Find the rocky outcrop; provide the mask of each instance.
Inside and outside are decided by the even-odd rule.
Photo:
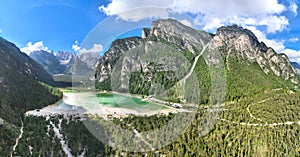
[[[137,37],[133,37],[131,38],[121,39],[114,41],[109,49],[99,61],[96,70],[95,77],[97,78],[99,82],[101,82],[107,79],[111,73],[113,69],[113,67],[116,63],[117,61],[123,53],[138,46],[143,43],[144,43],[144,40],[141,38]]]
[[[150,36],[152,35],[156,37],[157,37],[158,41],[166,41],[173,46],[175,46],[179,49],[185,50],[183,49],[185,49],[195,54],[199,53],[202,48],[202,45],[206,45],[211,39],[212,35],[206,32],[196,30],[192,28],[186,26],[177,21],[172,19],[167,19],[169,20],[160,20],[153,22],[152,27],[150,31]]]
[[[40,64],[41,65],[51,74],[58,74],[62,73],[65,69],[65,66],[60,64],[59,60],[58,60],[52,52],[48,52],[41,50],[39,51],[35,51],[30,53],[30,57]]]
[[[243,28],[236,25],[232,26],[222,27],[217,30],[217,32],[213,38],[215,42],[218,47],[222,48],[225,56],[229,56],[230,53],[237,52],[238,56],[236,57],[252,62],[257,62],[263,71],[267,74],[273,73],[274,75],[282,77],[286,80],[290,80],[294,83],[299,83],[296,77],[296,73],[288,58],[285,54],[278,54],[271,48],[266,46],[263,42],[259,42],[255,35],[249,30]]]
[[[60,74],[66,73],[70,67],[74,62],[75,57],[76,57],[75,53],[73,53],[65,51],[59,51],[55,54],[52,52],[47,52],[45,51],[41,50],[39,51],[31,52],[30,54],[30,58],[34,59],[37,62],[44,67],[44,69],[48,71],[51,75]]]
[[[236,57],[241,60],[248,62],[254,63],[254,62],[258,63],[260,67],[266,74],[275,75],[291,81],[297,83],[296,73],[289,61],[287,56],[282,54],[277,54],[273,49],[268,47],[263,43],[258,41],[255,35],[249,30],[241,28],[236,25],[219,28],[215,35],[206,32],[193,29],[180,23],[172,19],[167,19],[163,20],[154,21],[150,29],[146,28],[142,30],[142,38],[134,37],[133,38],[119,39],[112,44],[110,48],[100,60],[96,70],[95,76],[98,82],[102,82],[107,79],[108,79],[118,59],[125,53],[141,45],[145,51],[143,53],[147,52],[147,45],[150,45],[156,42],[169,45],[179,52],[184,53],[191,53],[193,57],[197,56],[203,48],[203,45],[209,44],[209,52],[206,52],[206,58],[208,58],[210,64],[221,63],[215,56],[214,52],[218,51],[222,52],[221,56],[228,57]],[[140,63],[140,67],[143,69],[148,69],[145,63]],[[133,65],[135,60],[131,58],[131,62]],[[166,60],[166,65],[169,63]]]

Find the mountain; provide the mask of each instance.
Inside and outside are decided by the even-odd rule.
[[[294,68],[285,54],[277,54],[271,47],[267,47],[263,42],[259,42],[257,38],[251,31],[235,25],[221,27],[213,34],[193,29],[171,19],[154,21],[150,29],[143,29],[142,36],[116,40],[100,60],[97,67],[95,76],[97,80],[96,85],[97,90],[110,90],[150,96],[161,99],[182,104],[184,109],[189,107],[186,102],[191,102],[195,104],[194,98],[198,98],[200,105],[190,126],[175,142],[155,151],[147,151],[147,156],[300,156],[299,145],[300,141],[297,134],[300,130],[299,123],[299,103],[300,97],[298,76]],[[128,125],[135,128],[142,128],[149,131],[160,128],[151,124],[165,120],[168,118],[159,118],[152,121],[149,117],[134,116],[127,119],[121,119],[121,126]],[[191,64],[186,64],[188,68],[182,63],[177,61],[174,56],[182,54]],[[147,140],[149,134],[145,133],[144,140],[155,145],[152,139]],[[146,153],[126,153],[135,156],[142,156]],[[182,70],[178,74],[175,67]],[[125,153],[122,149],[117,155]],[[192,87],[184,82],[191,82]],[[157,89],[167,92],[160,93]],[[179,84],[185,84],[181,89]],[[197,84],[199,88],[199,96],[197,89]],[[225,85],[225,89],[221,88]]]
[[[65,73],[66,70],[74,63],[75,53],[73,53],[65,51],[59,51],[55,54],[52,52],[48,52],[41,50],[39,51],[35,51],[30,53],[30,57],[43,66],[45,70],[46,70],[51,74],[60,74]]]
[[[50,74],[39,64],[25,54],[20,51],[15,45],[9,42],[2,38],[0,38],[0,101],[0,117],[6,121],[19,124],[19,116],[27,110],[37,108],[48,105],[55,102],[59,99],[59,95],[52,94],[51,90],[56,91],[47,85],[54,85],[55,83],[52,78]]]
[[[295,71],[288,58],[285,54],[278,54],[271,48],[266,46],[263,42],[259,42],[255,35],[250,31],[236,25],[223,27],[219,28],[215,34],[211,34],[206,32],[193,29],[180,23],[175,20],[168,19],[166,20],[159,20],[152,23],[151,29],[143,29],[142,38],[138,37],[134,37],[116,40],[109,49],[99,61],[95,76],[97,80],[97,89],[102,90],[129,90],[129,92],[139,94],[154,94],[148,91],[142,91],[138,89],[144,87],[151,88],[153,80],[148,77],[154,78],[157,76],[145,76],[151,65],[149,60],[145,58],[135,57],[144,54],[151,53],[161,44],[166,45],[170,45],[172,48],[158,50],[166,53],[169,51],[178,52],[185,56],[191,63],[195,62],[197,63],[194,70],[197,76],[200,75],[199,82],[202,87],[207,89],[199,89],[207,91],[210,87],[202,84],[211,80],[204,80],[201,77],[208,74],[203,73],[203,67],[207,67],[211,64],[223,64],[217,57],[217,52],[220,52],[221,57],[224,62],[225,69],[227,74],[227,97],[234,97],[231,92],[235,91],[236,96],[254,92],[253,89],[261,91],[276,86],[286,86],[286,80],[289,87],[299,82]],[[117,83],[111,78],[119,60],[122,60],[125,64],[120,67],[116,67],[122,69],[122,73],[135,73],[143,69],[141,73],[135,76],[131,75]],[[173,61],[172,59],[157,62],[164,65],[160,67],[165,71],[169,71]],[[183,75],[171,78],[167,72],[165,74],[171,82],[182,79]],[[204,48],[206,44],[206,50],[198,60],[194,60]],[[241,91],[242,88],[248,89],[250,85],[256,87],[242,92]],[[132,80],[140,80],[147,83],[140,83],[130,82]],[[204,61],[204,57],[209,58],[210,61]],[[180,72],[187,73],[187,69]],[[114,77],[123,79],[119,75]],[[129,84],[121,83],[129,81]],[[113,83],[113,89],[111,89],[111,83]],[[156,57],[161,57],[157,53]],[[202,103],[207,100],[201,100]],[[131,57],[134,59],[126,59]],[[235,89],[237,85],[239,89]]]
[[[294,83],[298,82],[295,71],[288,58],[285,54],[277,54],[272,48],[268,47],[263,43],[258,41],[255,35],[250,31],[237,26],[238,25],[232,25],[234,26],[222,27],[218,29],[216,35],[214,36],[214,40],[218,47],[224,49],[226,53],[224,54],[229,57],[234,50],[238,52],[237,58],[245,59],[253,63],[258,63],[261,69],[267,74],[274,74],[277,76],[282,77],[286,80],[289,80]]]
[[[65,51],[58,51],[55,55],[56,58],[61,61],[65,62],[69,62],[73,60],[75,58],[76,54],[71,52]]]
[[[291,62],[292,65],[298,74],[300,74],[300,65],[296,62]]]
[[[74,63],[74,60],[76,56],[76,54],[71,52],[63,51],[58,51],[55,55],[55,56],[62,66],[63,65],[65,67],[64,72]]]
[[[66,69],[65,74],[76,76],[74,75],[87,75],[85,74],[91,75],[92,72],[93,74],[93,68],[94,70],[100,57],[100,55],[99,53],[87,52],[85,53],[79,53],[74,59],[73,63]]]
[[[116,116],[110,120],[104,119],[95,115],[84,117],[57,115],[46,117],[26,116],[23,121],[25,128],[6,124],[5,114],[0,114],[0,150],[3,156],[53,156],[300,156],[299,139],[300,126],[299,117],[300,109],[299,105],[300,93],[297,88],[298,78],[286,55],[275,53],[273,49],[258,41],[254,34],[248,30],[235,25],[218,28],[216,35],[185,26],[173,19],[153,21],[151,29],[145,28],[142,33],[142,37],[131,37],[114,41],[108,51],[99,60],[98,64],[92,61],[99,56],[92,54],[75,57],[70,73],[74,74],[83,75],[97,65],[95,76],[97,80],[96,85],[97,90],[112,90],[150,96],[147,98],[165,99],[182,104],[182,108],[177,109],[178,113],[163,114],[148,116],[138,116],[132,115],[128,117]],[[12,86],[17,86],[20,90],[14,96],[17,101],[28,97],[22,89],[26,87],[27,92],[33,92],[38,89],[30,83],[37,82],[25,73],[14,72],[23,66],[18,66],[5,73],[13,75],[8,81],[13,82]],[[11,49],[0,45],[0,64],[5,63],[10,67],[19,59],[21,64],[25,56],[12,58],[9,63],[2,53],[2,49],[8,52],[15,50],[15,54],[23,54],[13,45]],[[166,136],[176,134],[182,123],[191,124],[170,143],[165,143]],[[194,107],[185,102],[197,102],[197,112],[188,111]],[[100,141],[95,135],[99,135],[109,141],[110,146]],[[42,93],[38,92],[32,100],[39,101]],[[187,120],[185,112],[193,114],[192,119]],[[128,136],[120,136],[120,130],[128,132]],[[153,137],[153,132],[160,130],[162,134]],[[14,139],[19,139],[19,143],[15,150],[11,151],[17,140]],[[60,55],[62,60],[69,60],[68,55]],[[122,141],[131,147],[127,149],[121,146]],[[218,96],[222,97],[225,92],[225,100],[219,101]],[[174,118],[178,115],[185,115],[179,120]],[[23,82],[16,84],[14,78]],[[165,125],[172,124],[173,120],[177,121],[176,125]],[[87,125],[95,127],[93,132]],[[28,79],[29,83],[24,83],[23,79]],[[23,113],[16,110],[11,110],[17,113]],[[24,130],[22,138],[18,138]],[[146,143],[145,149],[140,147]],[[88,117],[95,121],[88,121]],[[138,150],[131,152],[131,148]],[[225,91],[221,86],[225,85]],[[2,117],[5,123],[1,122]],[[166,130],[168,134],[164,134]]]
[[[54,55],[51,51],[50,53],[42,50],[38,51],[35,51],[30,53],[30,57],[36,61],[38,63],[43,66],[45,70],[52,74],[57,74],[61,73],[65,70],[65,66],[61,65],[59,61]]]

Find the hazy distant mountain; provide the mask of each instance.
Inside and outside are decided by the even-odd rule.
[[[30,53],[30,57],[43,66],[45,70],[52,74],[58,74],[64,72],[65,68],[65,66],[61,64],[59,60],[56,58],[52,52],[49,52],[41,50],[39,51],[35,51]]]
[[[296,62],[291,62],[291,63],[297,72],[299,75],[300,73],[300,65]]]
[[[60,51],[56,52],[55,56],[58,60],[63,61],[70,61],[74,59],[76,55],[75,53],[66,51]]]
[[[72,58],[72,64],[69,64],[69,65],[66,69],[64,73],[68,75],[84,75],[88,73],[90,74],[95,68],[100,57],[100,54],[96,53],[81,53]]]
[[[95,53],[81,53],[77,56],[75,53],[64,51],[59,51],[55,54],[51,52],[47,52],[42,50],[41,51],[37,51],[33,52],[30,53],[30,57],[43,66],[50,74],[54,75],[56,79],[61,80],[66,80],[61,78],[62,77],[71,77],[71,75],[80,74],[80,75],[85,74],[86,71],[92,71],[95,67],[100,57],[100,55]],[[58,74],[62,74],[63,75],[58,75]]]
[[[30,57],[43,66],[49,73],[54,74],[61,74],[65,73],[66,69],[69,69],[70,65],[71,67],[74,62],[74,59],[76,55],[75,53],[64,51],[59,51],[55,54],[52,52],[48,52],[42,50],[38,51],[32,52],[30,54]]]

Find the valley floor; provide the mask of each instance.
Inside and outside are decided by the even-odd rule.
[[[55,115],[63,115],[66,117],[73,116],[77,116],[81,117],[85,115],[97,115],[104,118],[113,117],[119,118],[126,117],[130,115],[143,116],[149,116],[158,114],[158,115],[162,114],[166,115],[169,113],[188,112],[187,110],[181,109],[177,109],[169,106],[165,106],[166,102],[162,103],[158,103],[157,99],[152,98],[150,99],[144,99],[141,101],[148,101],[162,105],[156,109],[149,108],[138,109],[140,108],[134,108],[114,107],[107,105],[99,105],[99,101],[94,93],[90,92],[83,92],[81,93],[77,92],[72,93],[64,93],[63,99],[52,105],[50,105],[41,109],[36,109],[25,113],[26,116],[32,115],[35,116],[40,116],[45,117]],[[63,103],[67,104],[67,106],[60,105]],[[132,96],[130,95],[124,94],[124,96]],[[119,92],[114,94],[120,94]],[[136,97],[139,98],[141,97]]]

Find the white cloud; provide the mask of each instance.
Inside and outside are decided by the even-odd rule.
[[[167,9],[171,9],[173,11],[182,13],[187,12],[193,13],[199,15],[196,19],[195,24],[200,24],[207,30],[214,30],[220,26],[226,24],[231,21],[239,25],[252,25],[256,26],[258,25],[267,27],[267,32],[272,33],[284,30],[289,23],[285,16],[280,16],[281,13],[288,9],[283,4],[279,4],[277,0],[230,0],[225,2],[222,0],[213,0],[209,1],[205,0],[163,0],[165,1],[157,0],[113,0],[106,6],[100,6],[99,10],[109,15],[117,15],[124,20],[136,21],[144,18],[165,16],[166,12],[162,13],[162,9],[152,9],[152,11],[147,10],[141,7],[158,7]],[[135,9],[137,8],[141,8],[143,9],[132,11],[126,12],[126,14],[121,12],[127,11],[131,9]],[[296,5],[292,5],[294,10]]]
[[[279,53],[286,53],[292,60],[300,62],[299,51],[288,49],[284,46],[284,41],[280,41],[275,39],[268,39],[266,34],[279,32],[285,30],[289,24],[289,19],[282,13],[285,11],[290,11],[297,15],[298,5],[290,0],[290,4],[286,6],[278,2],[278,0],[230,0],[226,1],[222,0],[209,0],[211,1],[203,0],[152,0],[111,0],[107,6],[100,6],[99,10],[110,16],[115,15],[124,20],[136,21],[144,18],[155,17],[159,17],[158,14],[166,14],[164,13],[160,13],[161,9],[150,11],[141,9],[140,13],[135,11],[124,14],[121,13],[127,10],[145,7],[159,7],[176,12],[183,13],[192,13],[196,15],[193,24],[202,26],[204,30],[214,31],[219,27],[223,25],[234,24],[247,28],[255,34],[259,40],[264,42],[268,46],[274,48],[275,51]],[[190,24],[185,21],[180,21],[188,26]],[[290,40],[291,41],[299,40],[295,38]]]
[[[72,48],[75,52],[79,50],[80,50],[79,44],[77,40],[76,40],[74,44],[73,43]]]
[[[295,42],[299,41],[299,38],[296,37],[294,38],[289,39],[290,42]]]
[[[100,44],[94,44],[92,48],[88,49],[84,48],[79,50],[80,53],[97,53],[100,52],[98,53],[102,52],[103,48],[104,47]]]
[[[200,12],[204,14],[212,14],[217,17],[223,18],[229,16],[237,15],[242,16],[253,16],[271,14],[279,14],[285,10],[286,10],[285,6],[278,3],[277,0],[250,0],[252,1],[246,0],[231,0],[224,2],[226,1],[220,0],[213,0],[209,1],[205,0],[188,0],[190,1],[182,0],[174,0],[173,6],[171,8],[177,11],[182,12],[187,12],[198,13]]]
[[[285,49],[284,42],[282,41],[278,41],[274,39],[267,39],[266,34],[256,28],[257,27],[251,26],[248,26],[244,27],[252,31],[258,39],[260,41],[264,42],[268,47],[272,47],[276,52],[281,52]]]
[[[270,39],[267,39],[266,34],[262,32],[255,27],[253,26],[248,26],[250,27],[245,27],[250,30],[257,36],[258,40],[264,42],[268,47],[272,47],[277,53],[282,53],[286,54],[289,58],[290,61],[299,63],[300,65],[300,50],[296,51],[296,50],[289,49],[284,46],[284,42],[282,41],[278,41]],[[298,38],[292,38],[292,40],[297,40],[298,42]]]
[[[277,16],[273,15],[275,16],[269,16],[266,18],[264,18],[260,21],[259,21],[258,25],[265,26],[267,26],[267,32],[270,33],[275,33],[277,31],[283,31],[289,23],[288,19],[284,16]]]
[[[290,11],[292,11],[295,15],[296,16],[297,15],[297,11],[298,7],[296,3],[292,2],[291,3],[289,7]]]
[[[30,55],[31,52],[43,50],[49,52],[51,51],[47,48],[49,47],[45,47],[43,43],[43,41],[38,41],[40,42],[36,42],[32,44],[32,42],[29,42],[25,45],[27,46],[20,49],[20,50],[28,55]]]
[[[110,4],[107,5],[109,6],[101,6],[100,5],[99,10],[107,14],[108,15],[118,15],[121,19],[129,21],[137,21],[141,19],[147,18],[158,17],[162,18],[167,17],[168,13],[163,9],[161,8],[168,8],[173,2],[173,0],[162,0],[164,1],[158,0],[150,0],[152,1],[146,0],[112,0]],[[154,7],[152,8],[145,9],[145,7]],[[137,9],[138,8],[143,8],[141,9]],[[136,10],[133,10],[131,9],[135,9]]]
[[[122,19],[127,21],[131,21],[135,22],[141,20],[141,19],[150,18],[167,18],[168,16],[168,12],[165,10],[161,8],[157,8],[147,7],[149,8],[137,9],[133,10],[129,10],[125,12],[118,14],[118,17]]]
[[[0,28],[0,33],[2,33],[2,30]]]
[[[192,27],[192,23],[189,21],[185,19],[186,20],[181,20],[180,22],[185,25],[191,27]]]
[[[300,50],[296,51],[296,50],[289,49],[285,49],[285,50],[281,52],[284,53],[289,57],[290,61],[299,63],[300,65]]]

